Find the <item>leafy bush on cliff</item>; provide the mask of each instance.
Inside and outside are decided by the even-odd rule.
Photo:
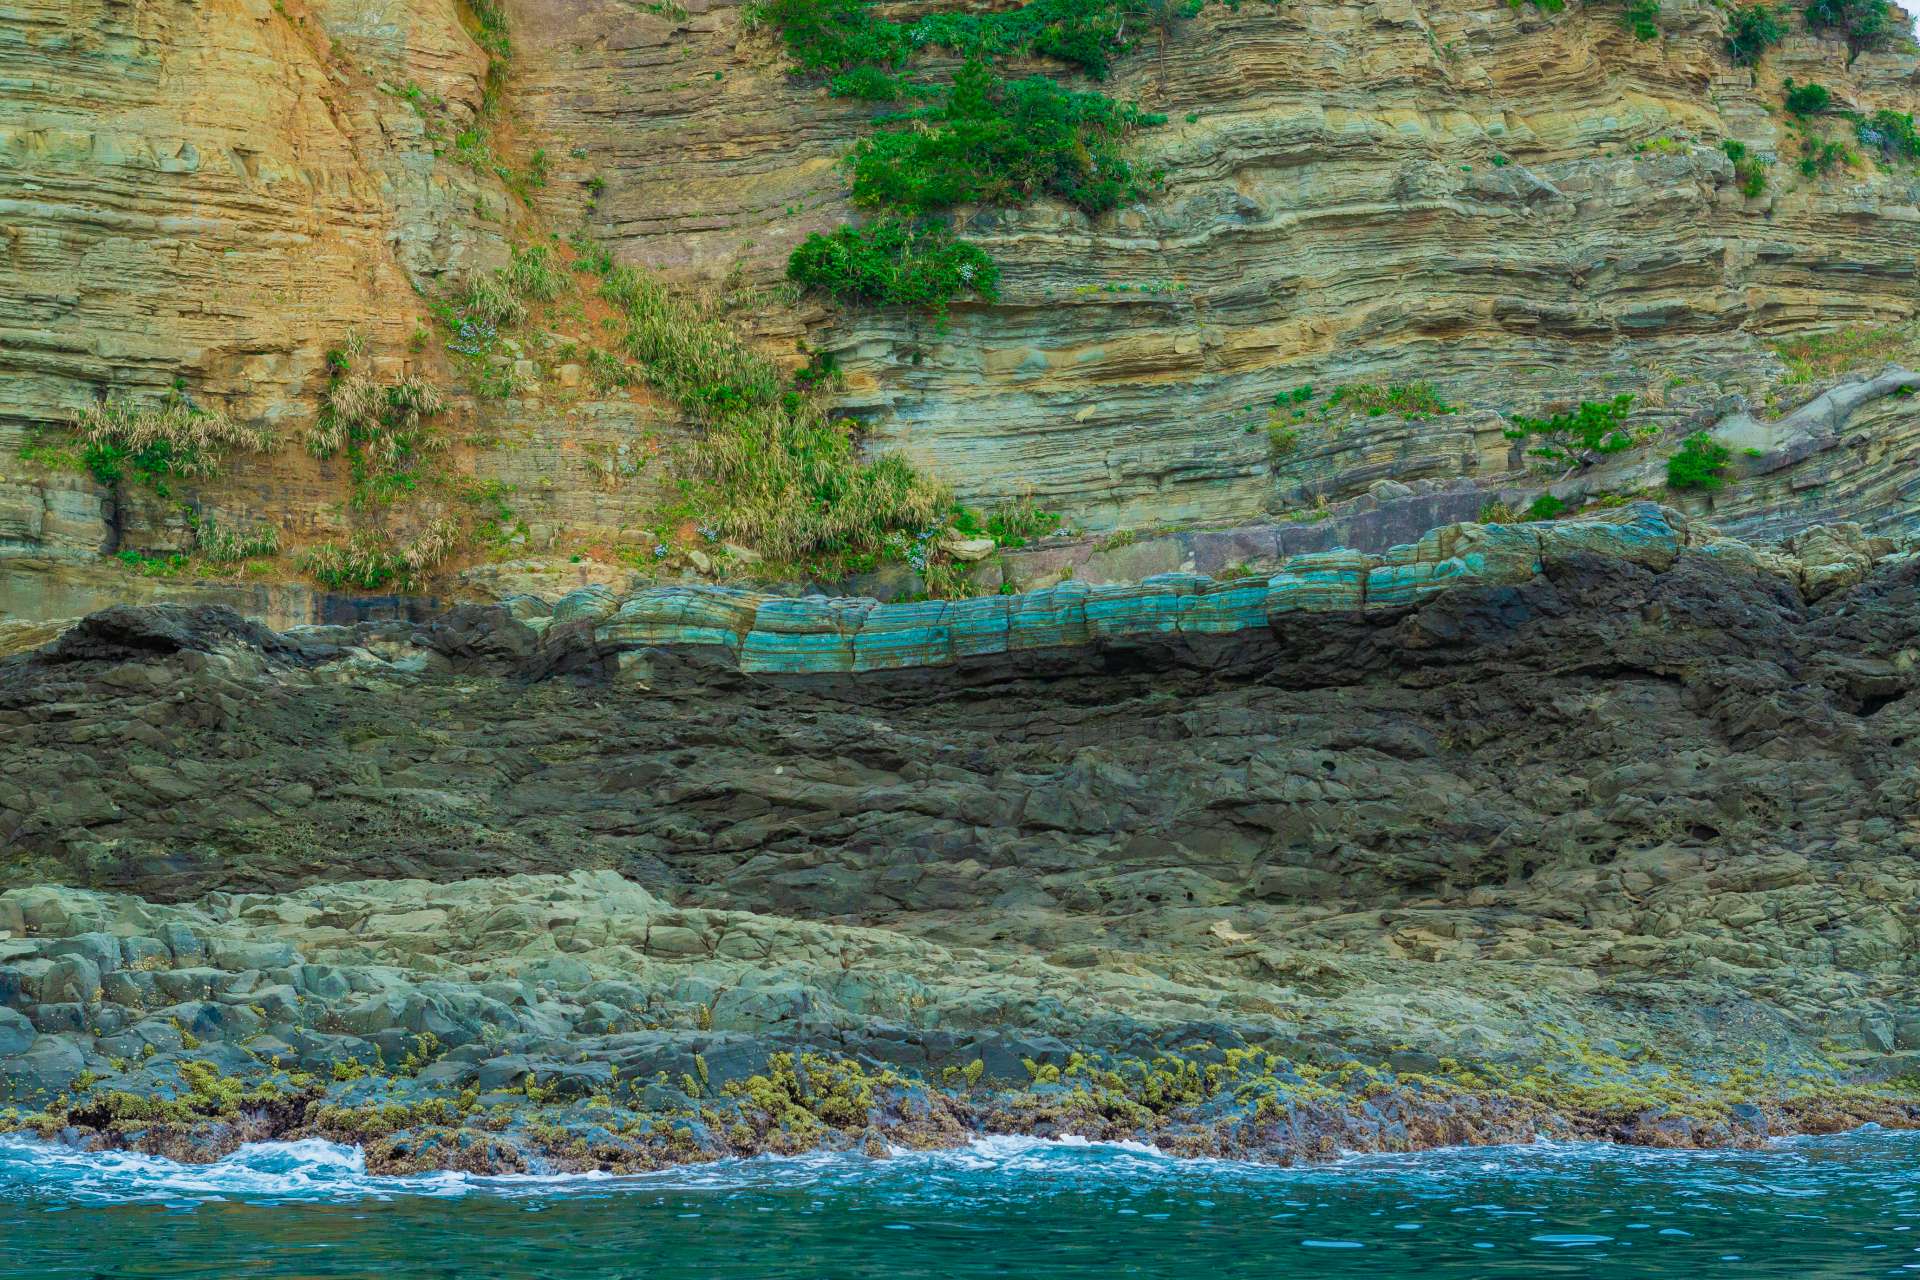
[[[1858,157],[1842,143],[1808,138],[1803,140],[1802,154],[1798,166],[1803,175],[1810,177],[1823,176],[1836,169],[1851,166]]]
[[[1732,163],[1743,194],[1749,198],[1755,198],[1764,193],[1767,181],[1766,162],[1755,156],[1749,155],[1745,144],[1737,140],[1729,139],[1722,142],[1723,151]]]
[[[1007,82],[976,60],[961,70],[942,106],[916,114],[915,128],[883,133],[857,144],[850,156],[853,200],[863,206],[926,213],[976,201],[1017,206],[1043,195],[1055,196],[1093,214],[1106,211],[1141,194],[1144,188],[1118,146],[1134,128],[1162,121],[1101,95],[1074,93],[1041,76]]]
[[[1730,20],[1726,40],[1728,51],[1734,62],[1743,66],[1755,66],[1769,49],[1784,39],[1785,31],[1776,8],[1766,4],[1753,4],[1734,10]]]
[[[1803,10],[1809,28],[1822,33],[1843,35],[1854,50],[1866,48],[1894,35],[1907,35],[1912,29],[1912,18],[1905,10],[1887,0],[1811,0]]]
[[[1629,0],[1622,14],[1622,22],[1640,41],[1649,41],[1659,38],[1660,32],[1658,21],[1661,11],[1659,0]]]
[[[1184,11],[1167,0],[1037,0],[1024,6],[992,12],[937,12],[904,24],[877,19],[863,0],[771,0],[757,12],[759,19],[777,28],[797,69],[806,74],[829,77],[829,89],[839,97],[896,98],[905,87],[897,76],[923,48],[943,48],[968,58],[1045,57],[1074,66],[1096,80],[1105,79],[1115,57],[1134,47],[1138,34],[1169,31]]]
[[[216,474],[223,459],[231,453],[267,450],[272,443],[269,431],[236,422],[221,411],[198,407],[177,384],[156,407],[141,407],[117,396],[89,406],[75,414],[71,423],[79,439],[81,462],[99,483],[110,486],[126,476],[153,485],[164,495],[168,477],[202,477]]]
[[[1677,490],[1710,490],[1719,488],[1724,484],[1723,473],[1731,461],[1731,451],[1703,431],[1685,438],[1681,450],[1667,460],[1667,480],[1670,487]]]
[[[1597,457],[1622,452],[1633,447],[1635,438],[1624,422],[1635,397],[1630,394],[1623,394],[1606,402],[1583,401],[1576,409],[1541,418],[1515,414],[1510,417],[1510,427],[1505,433],[1509,439],[1533,441],[1528,453],[1557,466],[1579,466]]]
[[[946,227],[885,216],[859,227],[843,226],[829,235],[813,233],[789,258],[788,277],[803,286],[846,301],[880,305],[922,306],[938,310],[967,291],[990,303],[997,299],[998,268],[979,246],[957,239]]]
[[[1857,136],[1862,145],[1875,148],[1887,159],[1920,160],[1920,134],[1916,133],[1914,118],[1911,114],[1882,109],[1869,117],[1856,122]]]
[[[778,28],[798,73],[825,78],[833,95],[875,101],[940,99],[937,103],[886,118],[908,126],[862,140],[849,155],[854,201],[868,208],[914,218],[974,201],[1016,206],[1049,194],[1097,215],[1143,193],[1159,176],[1140,179],[1119,149],[1132,129],[1164,121],[1101,95],[1071,92],[1044,75],[1009,81],[992,71],[992,60],[1005,56],[1051,58],[1101,79],[1143,31],[1167,31],[1192,4],[1177,8],[1172,0],[1042,0],[999,12],[934,13],[904,24],[879,20],[865,0],[765,0],[747,19]],[[904,232],[902,226],[881,221],[849,233],[811,237],[789,260],[792,278],[846,300],[886,303],[929,301],[936,309],[973,285],[987,259],[983,251]],[[909,78],[908,69],[921,49],[942,48],[965,55],[967,63],[947,88]]]
[[[1825,87],[1817,83],[1796,84],[1791,78],[1785,82],[1786,93],[1784,103],[1788,112],[1804,119],[1824,112],[1831,103],[1831,95]]]

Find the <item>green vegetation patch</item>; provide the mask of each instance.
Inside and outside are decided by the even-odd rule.
[[[1876,149],[1886,160],[1920,160],[1920,134],[1916,133],[1914,118],[1911,114],[1882,109],[1856,121],[1856,135],[1862,146]]]
[[[1587,464],[1600,456],[1624,452],[1637,444],[1637,438],[1626,421],[1635,397],[1629,393],[1603,402],[1584,401],[1573,410],[1538,418],[1516,414],[1510,416],[1506,438],[1531,442],[1527,452],[1554,466],[1574,467]]]
[[[1742,194],[1748,198],[1756,198],[1765,192],[1767,181],[1767,163],[1750,154],[1745,144],[1737,140],[1727,139],[1722,144],[1724,152],[1733,164],[1736,178],[1739,182]]]
[[[1774,344],[1774,351],[1788,367],[1789,373],[1782,381],[1784,385],[1795,385],[1829,377],[1850,370],[1878,364],[1910,351],[1914,345],[1913,335],[1905,329],[1852,326],[1803,336]]]
[[[1070,91],[1046,75],[1007,79],[992,68],[996,58],[1048,58],[1103,80],[1117,57],[1156,29],[1164,36],[1193,3],[1177,9],[1166,0],[1043,0],[1002,12],[933,13],[905,23],[882,20],[864,0],[771,0],[748,16],[778,29],[798,74],[825,80],[830,94],[872,101],[926,104],[876,118],[883,131],[858,142],[847,158],[854,202],[875,215],[867,226],[810,236],[789,259],[789,278],[844,302],[931,307],[937,311],[967,293],[991,302],[997,274],[985,252],[926,222],[929,216],[972,202],[1016,206],[1050,195],[1097,216],[1154,188],[1160,175],[1136,173],[1122,147],[1133,131],[1165,120],[1099,94]],[[914,59],[927,49],[945,49],[967,58],[963,69],[945,86],[908,77]]]
[[[1784,85],[1786,91],[1784,103],[1788,112],[1803,119],[1824,113],[1831,102],[1831,94],[1824,86],[1817,83],[1796,84],[1790,77]]]
[[[667,514],[712,521],[718,533],[745,543],[775,561],[834,565],[898,550],[903,538],[922,544],[952,503],[945,490],[893,455],[863,458],[854,421],[832,417],[808,390],[794,387],[721,318],[670,292],[657,279],[626,267],[608,266],[599,291],[625,317],[624,346],[646,382],[674,400],[701,425],[701,432],[677,457],[683,500],[679,510]]]
[[[168,481],[175,478],[203,478],[217,474],[223,461],[233,453],[265,451],[273,446],[270,431],[234,421],[222,412],[194,405],[178,382],[156,406],[142,406],[115,396],[75,413],[71,425],[77,451],[44,452],[40,461],[75,460],[101,484],[111,486],[125,479],[148,485],[164,497],[169,495]]]
[[[814,234],[789,257],[788,276],[797,283],[842,301],[876,305],[905,305],[940,310],[953,299],[969,292],[987,302],[997,301],[998,267],[978,245],[958,239],[948,228],[928,221],[883,217],[859,226],[844,226],[827,235]]]
[[[1905,10],[1887,0],[1812,0],[1803,10],[1809,29],[1825,34],[1843,36],[1855,52],[1878,44],[1889,38],[1910,34],[1913,20]]]
[[[1751,4],[1734,10],[1729,21],[1726,43],[1729,54],[1735,63],[1744,66],[1756,65],[1768,49],[1779,43],[1786,33],[1777,8],[1765,4]]]
[[[1703,431],[1685,438],[1679,451],[1667,460],[1667,485],[1676,490],[1712,490],[1720,488],[1724,483],[1723,473],[1731,462],[1731,451]]]
[[[1165,122],[1101,95],[1071,92],[1045,76],[1007,81],[976,60],[961,69],[943,105],[913,114],[912,127],[882,133],[858,143],[849,157],[854,202],[869,208],[930,213],[968,202],[1020,205],[1041,196],[1055,196],[1089,213],[1101,213],[1141,195],[1157,175],[1141,180],[1120,152],[1120,144],[1137,127]]]

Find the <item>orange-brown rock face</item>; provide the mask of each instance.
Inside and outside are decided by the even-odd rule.
[[[1662,13],[1663,38],[1639,42],[1607,8],[1548,15],[1497,0],[1214,6],[1121,61],[1106,91],[1168,116],[1133,142],[1141,167],[1165,169],[1161,192],[1097,220],[1058,204],[962,211],[961,222],[1003,265],[999,305],[956,305],[945,322],[907,311],[832,309],[780,285],[786,255],[806,234],[851,220],[838,158],[871,127],[869,109],[791,79],[779,41],[735,6],[514,0],[504,10],[512,42],[496,110],[482,116],[488,64],[455,0],[266,0],[56,5],[29,0],[1,54],[0,300],[0,548],[33,556],[174,545],[179,517],[112,500],[90,479],[14,461],[27,433],[112,388],[151,394],[182,377],[198,398],[282,429],[278,453],[241,461],[200,499],[234,519],[273,518],[295,543],[353,526],[342,467],[301,452],[331,346],[358,331],[384,372],[416,371],[469,394],[471,378],[424,329],[428,304],[523,242],[583,226],[620,259],[752,298],[734,318],[784,360],[805,344],[837,354],[848,381],[841,402],[870,422],[872,436],[981,504],[1024,495],[1090,529],[1256,520],[1354,496],[1379,479],[1509,482],[1523,463],[1496,416],[1628,392],[1670,434],[1761,403],[1781,369],[1764,340],[1810,328],[1911,320],[1920,232],[1915,173],[1865,160],[1808,178],[1780,102],[1783,79],[1820,80],[1848,108],[1912,110],[1920,100],[1915,56],[1793,35],[1752,74],[1727,60],[1719,9],[1679,0]],[[674,415],[643,394],[593,392],[561,349],[529,339],[527,382],[506,401],[459,393],[448,421],[456,469],[512,486],[527,551],[644,541]],[[1268,424],[1272,398],[1295,387],[1428,381],[1459,415]],[[1851,472],[1823,449],[1821,485],[1885,505],[1900,487]],[[1776,162],[1761,196],[1743,196],[1722,141]],[[1791,479],[1779,474],[1740,510],[1791,512]],[[1905,446],[1854,451],[1869,470],[1912,457]],[[511,181],[537,152],[546,185]],[[1908,440],[1909,402],[1881,406]]]

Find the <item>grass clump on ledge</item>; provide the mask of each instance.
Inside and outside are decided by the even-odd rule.
[[[351,534],[344,543],[325,542],[308,549],[300,558],[300,566],[319,584],[333,590],[376,590],[388,587],[406,589],[418,585],[422,577],[445,560],[459,542],[459,529],[453,521],[444,517],[431,522],[417,537],[397,546],[381,535],[364,531]]]
[[[1912,351],[1916,344],[1915,335],[1906,328],[1852,326],[1801,336],[1774,344],[1774,351],[1788,367],[1788,375],[1782,379],[1782,385],[1798,385],[1847,371],[1877,364]]]
[[[319,411],[307,434],[307,450],[320,459],[344,454],[350,462],[354,506],[375,505],[416,487],[415,464],[441,445],[426,421],[446,410],[448,404],[440,391],[426,380],[410,374],[386,385],[352,371],[352,361],[361,348],[358,339],[350,339],[345,347],[328,352],[331,375]]]

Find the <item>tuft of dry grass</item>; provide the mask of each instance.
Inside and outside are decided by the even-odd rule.
[[[673,399],[702,425],[699,436],[675,456],[698,510],[728,536],[777,561],[798,562],[880,553],[891,535],[921,532],[938,523],[951,503],[950,494],[897,456],[862,457],[856,422],[830,417],[813,397],[790,388],[776,367],[741,339],[723,319],[671,293],[660,281],[630,268],[614,266],[605,273],[599,290],[626,318],[625,346],[648,383]]]
[[[1827,378],[1840,373],[1882,363],[1902,354],[1911,354],[1919,344],[1911,329],[1892,327],[1849,326],[1823,332],[1808,334],[1773,344],[1775,352],[1788,367],[1790,373],[1780,381],[1782,385],[1797,385]]]
[[[777,561],[800,562],[826,557],[876,554],[892,532],[923,530],[940,522],[953,501],[944,488],[917,474],[906,461],[892,454],[865,461],[859,455],[854,422],[831,418],[809,403],[792,412],[786,407],[760,408],[727,416],[684,451],[681,463],[716,511],[723,531]]]
[[[116,397],[76,412],[71,423],[90,457],[130,458],[149,471],[179,476],[205,476],[215,474],[223,457],[232,452],[262,452],[272,447],[272,432],[235,421],[224,412],[195,407],[176,392],[156,407],[140,407]]]
[[[323,586],[335,589],[372,590],[387,587],[411,588],[449,556],[459,544],[461,534],[458,523],[445,516],[434,519],[418,536],[396,547],[385,537],[368,531],[351,534],[345,543],[325,542],[308,549],[300,558],[301,567]]]
[[[445,396],[430,383],[412,374],[384,386],[363,375],[346,374],[335,378],[325,394],[320,412],[307,432],[307,446],[317,457],[328,457],[343,451],[353,452],[372,462],[379,471],[392,473],[412,456],[438,445],[424,421],[446,410]]]

